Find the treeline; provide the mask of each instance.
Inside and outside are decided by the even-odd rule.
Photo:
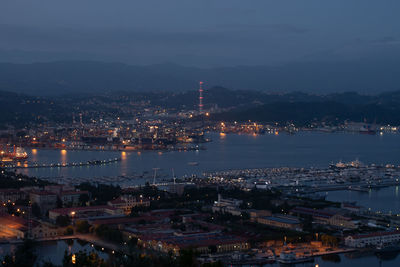
[[[332,125],[337,125],[346,121],[364,122],[381,124],[400,125],[400,105],[385,105],[377,104],[353,105],[336,102],[277,102],[250,108],[230,111],[212,115],[211,120],[221,121],[236,121],[240,122],[253,121],[284,124],[289,123],[293,123],[298,126],[307,126],[314,123],[324,123]]]
[[[9,171],[5,169],[0,167],[0,189],[7,188],[14,188],[18,189],[22,187],[31,186],[37,186],[41,187],[52,184],[52,183],[33,177],[29,177],[25,175],[18,173],[14,171]]]

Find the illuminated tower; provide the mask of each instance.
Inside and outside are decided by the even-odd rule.
[[[199,113],[202,114],[203,110],[203,89],[202,87],[203,83],[201,80],[199,83]]]
[[[83,126],[83,115],[81,112],[79,115],[80,121],[80,125]]]

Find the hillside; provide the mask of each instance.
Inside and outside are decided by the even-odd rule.
[[[175,64],[164,64],[145,66],[136,66],[117,63],[111,63],[84,61],[66,61],[62,62],[23,64],[0,63],[0,90],[39,95],[58,95],[74,93],[100,93],[118,91],[144,92],[155,91],[183,91],[197,89],[199,79],[203,80],[208,88],[219,85],[229,88],[244,90],[258,90],[268,92],[281,92],[302,91],[323,94],[336,92],[351,91],[370,93],[398,90],[400,89],[400,62],[395,61],[391,62],[329,62],[295,63],[276,67],[260,66],[246,66],[215,68],[206,69],[180,66]]]

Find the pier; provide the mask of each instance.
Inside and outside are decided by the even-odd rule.
[[[3,167],[7,169],[16,169],[37,168],[53,168],[76,167],[87,166],[102,165],[111,164],[116,162],[121,161],[121,158],[111,158],[113,159],[101,160],[92,160],[84,162],[61,163],[40,164],[36,163],[28,164],[30,163],[18,164],[5,164]]]

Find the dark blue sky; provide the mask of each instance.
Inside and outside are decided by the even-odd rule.
[[[379,1],[361,0],[336,0],[332,1],[314,0],[195,0],[147,0],[143,1],[127,0],[114,1],[110,0],[1,0],[0,5],[0,61],[22,62],[73,59],[90,59],[108,61],[115,61],[141,65],[168,62],[197,66],[274,65],[288,62],[349,60],[368,59],[396,60],[400,58],[400,0]]]

